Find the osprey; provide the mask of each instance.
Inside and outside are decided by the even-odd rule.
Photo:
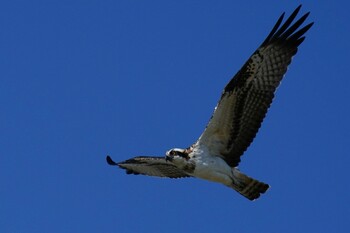
[[[226,86],[223,91],[221,97],[205,130],[196,142],[186,149],[175,148],[167,151],[165,157],[142,156],[136,157],[117,163],[107,156],[107,162],[111,165],[116,165],[126,170],[126,174],[141,174],[150,176],[176,178],[195,177],[223,184],[235,190],[250,200],[255,200],[268,189],[269,185],[252,178],[242,173],[238,168],[241,157],[255,137],[274,97],[275,90],[279,85],[293,56],[297,53],[298,47],[305,39],[304,34],[312,27],[313,22],[301,28],[300,27],[311,12],[305,14],[293,23],[302,5],[299,5],[286,21],[282,24],[284,13],[280,16],[275,25],[264,41]]]

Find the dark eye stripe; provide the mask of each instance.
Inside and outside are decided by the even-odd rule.
[[[173,151],[170,152],[170,155],[174,156],[177,155],[183,157],[187,157],[188,156],[187,153],[182,152],[173,150]]]

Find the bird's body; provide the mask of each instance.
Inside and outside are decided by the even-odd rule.
[[[196,165],[193,175],[195,177],[215,182],[221,183],[229,187],[232,182],[233,178],[232,173],[232,169],[222,158],[217,156],[213,156],[203,151],[201,152],[203,153],[198,154],[192,159],[193,161]]]
[[[264,41],[226,86],[223,91],[221,97],[205,130],[196,142],[186,149],[175,148],[168,151],[165,157],[142,156],[133,158],[116,164],[108,155],[107,162],[112,165],[117,165],[126,170],[128,174],[142,174],[152,176],[175,178],[190,177],[195,177],[223,184],[235,190],[250,200],[256,199],[269,188],[269,186],[242,173],[237,168],[241,157],[255,137],[274,97],[275,90],[279,85],[293,56],[297,53],[298,47],[305,39],[304,34],[312,27],[312,22],[300,29],[301,24],[305,21],[309,14],[308,12],[293,23],[301,7],[300,5],[281,26],[284,14],[280,17],[270,33]]]
[[[208,180],[215,182],[221,183],[228,186],[232,183],[232,168],[219,156],[214,156],[210,154],[208,148],[204,145],[194,145],[192,151],[188,154],[189,158],[184,160],[182,157],[174,158],[173,157],[172,161],[176,166],[183,169],[188,175],[203,179]],[[167,154],[169,157],[169,151]]]

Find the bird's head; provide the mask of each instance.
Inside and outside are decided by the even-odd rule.
[[[166,161],[175,162],[173,163],[186,161],[190,158],[189,157],[188,153],[186,149],[184,149],[174,148],[166,152]]]

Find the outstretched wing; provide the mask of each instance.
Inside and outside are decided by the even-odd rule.
[[[309,12],[304,15],[293,24],[292,24],[301,7],[301,4],[291,15],[280,28],[284,16],[284,12],[280,17],[272,30],[265,40],[228,84],[223,91],[221,98],[206,129],[199,139],[197,143],[204,144],[208,147],[212,154],[222,155],[224,160],[232,167],[237,166],[240,161],[240,157],[251,143],[259,129],[269,107],[274,97],[274,93],[287,70],[292,58],[297,52],[299,46],[305,38],[303,35],[309,30],[313,23],[311,23],[300,29],[299,28],[308,16]]]
[[[116,165],[121,168],[126,169],[126,174],[136,174],[134,175],[141,174],[150,176],[163,177],[176,178],[191,177],[185,173],[170,162],[166,161],[164,157],[153,157],[143,156],[132,158],[122,162],[117,163],[112,160],[108,155],[106,159],[108,164],[112,165]]]

